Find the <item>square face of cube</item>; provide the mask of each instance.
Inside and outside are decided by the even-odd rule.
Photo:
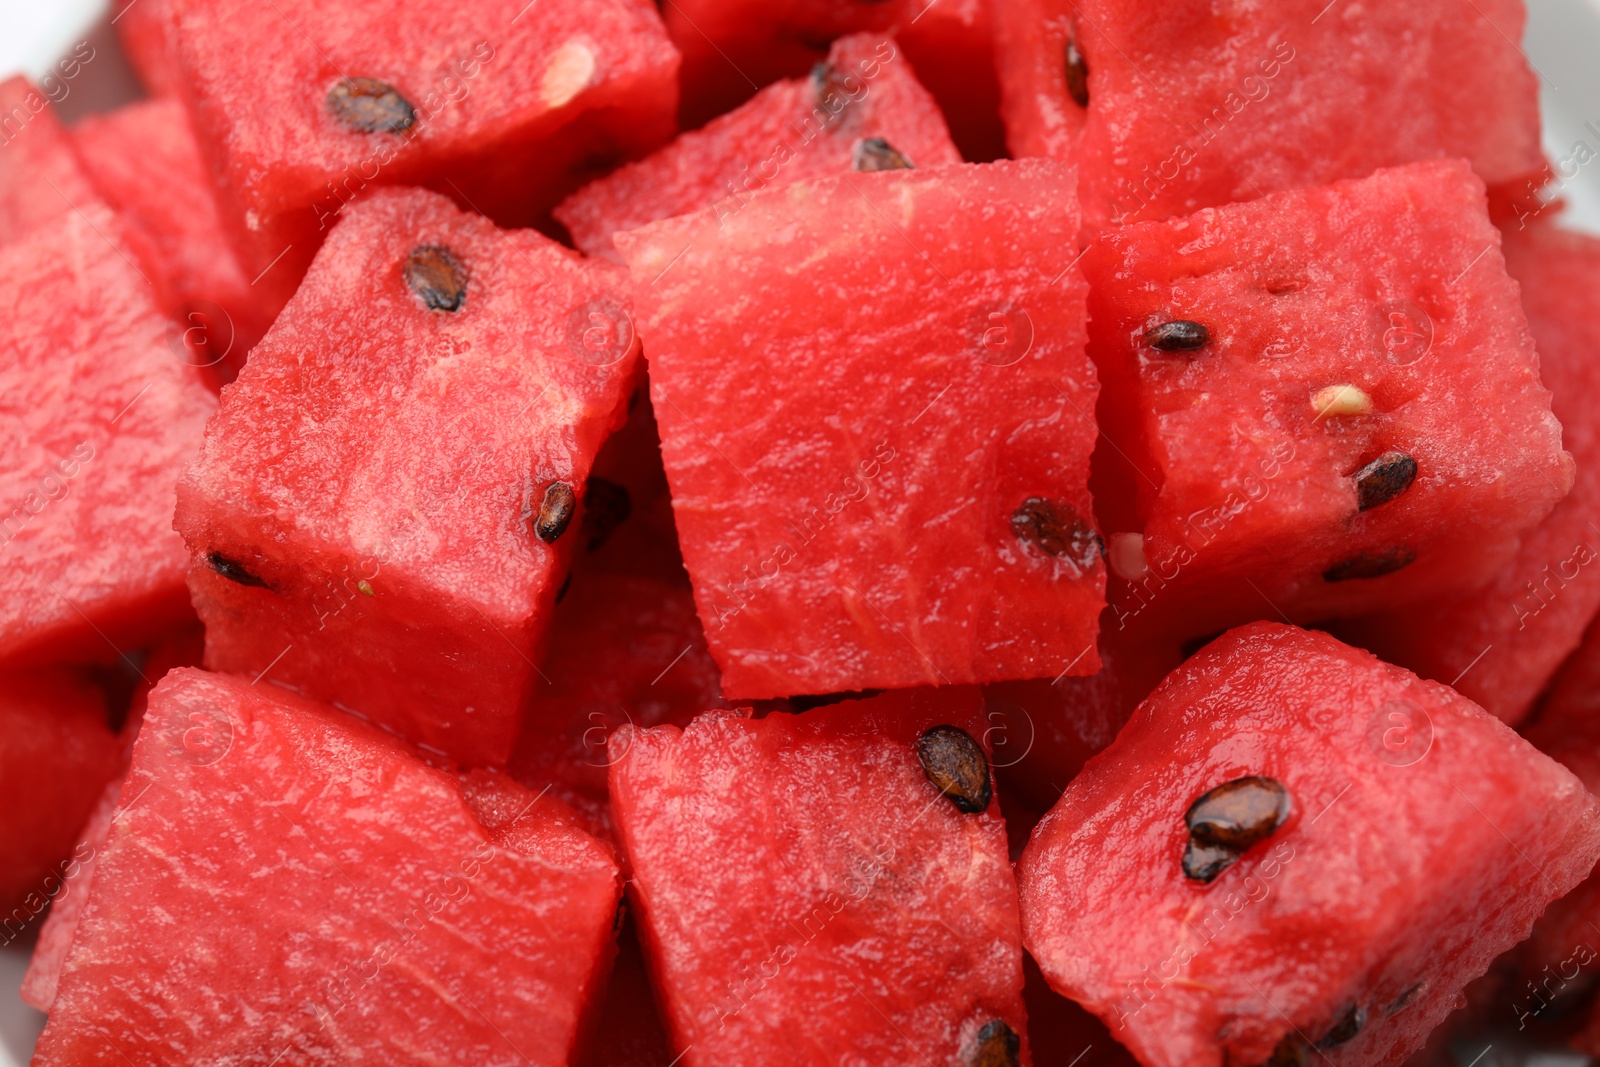
[[[554,597],[563,581],[589,469],[601,442],[619,421],[636,372],[637,353],[618,268],[585,260],[530,231],[502,231],[432,193],[377,192],[341,223],[307,281],[233,386],[181,488],[177,524],[192,550],[191,590],[207,631],[207,664],[216,669],[270,678],[367,717],[469,765],[507,760]]]
[[[1089,673],[1099,666],[1094,642],[1105,574],[1087,490],[1087,462],[1094,443],[1095,374],[1083,352],[1083,284],[1074,264],[1076,220],[1070,169],[1040,161],[855,175],[760,193],[733,217],[687,216],[618,236],[649,338],[652,387],[680,536],[703,623],[728,696],[739,699]]]
[[[1018,866],[1025,943],[1054,988],[1095,1012],[1144,1065],[1175,1067],[1316,1060],[1318,1047],[1337,1063],[1400,1063],[1456,1008],[1461,989],[1528,933],[1545,906],[1583,881],[1600,852],[1600,806],[1577,778],[1467,699],[1324,635],[1274,623],[1254,623],[1219,637],[1177,670],[1147,699],[1109,748],[1089,762],[1034,832]]]
[[[1191,638],[1254,618],[1284,616],[1301,623],[1404,604],[1484,584],[1515,552],[1522,532],[1537,524],[1567,491],[1573,477],[1517,295],[1485,211],[1482,185],[1462,162],[1411,164],[1363,179],[1200,212],[1190,218],[1130,226],[1103,234],[1084,261],[1091,283],[1091,349],[1106,386],[1100,416],[1109,447],[1098,493],[1113,568],[1124,580],[1110,594],[1119,625],[1155,625]]]

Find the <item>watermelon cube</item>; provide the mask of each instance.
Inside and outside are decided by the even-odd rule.
[[[100,194],[127,226],[140,234],[151,252],[158,301],[178,323],[181,336],[195,348],[190,360],[213,369],[223,382],[232,380],[250,348],[262,337],[271,320],[225,237],[209,177],[182,106],[173,98],[137,102],[103,115],[89,116],[70,131],[84,169]]]
[[[1486,587],[1464,598],[1356,619],[1341,628],[1341,636],[1425,677],[1443,681],[1513,725],[1525,716],[1564,658],[1576,647],[1600,603],[1600,423],[1586,401],[1600,390],[1600,367],[1595,364],[1588,334],[1600,311],[1600,240],[1544,226],[1505,234],[1504,253],[1509,274],[1517,281],[1538,352],[1541,377],[1552,393],[1551,408],[1563,425],[1563,444],[1577,462],[1573,488],[1542,523],[1525,534],[1519,553]]]
[[[180,487],[176,524],[192,551],[190,590],[207,631],[208,667],[274,680],[360,714],[468,765],[502,765],[509,758],[552,606],[583,520],[578,512],[594,453],[622,415],[638,362],[619,268],[584,259],[532,231],[502,231],[432,192],[380,189],[352,208],[329,241],[300,291],[255,351],[206,433],[204,448]],[[612,326],[601,338],[596,319]]]
[[[936,104],[917,81],[893,40],[865,34],[841,39],[810,76],[769,85],[739,109],[685,135],[644,160],[626,166],[578,191],[554,211],[582,251],[619,260],[611,235],[661,219],[707,208],[720,220],[739,211],[755,190],[810,178],[881,167],[884,153],[870,151],[879,138],[909,163],[923,168],[961,161]]]
[[[1017,155],[1039,152],[1078,163],[1086,224],[1093,227],[1166,218],[1282,190],[1365,176],[1380,168],[1440,157],[1466,157],[1489,186],[1521,193],[1528,179],[1542,174],[1536,77],[1519,48],[1526,16],[1522,0],[1485,0],[1464,11],[1451,0],[1381,7],[1303,0],[1221,12],[1208,0],[1152,5],[1133,0],[996,0],[1003,109],[1011,146]]]
[[[612,737],[611,789],[645,948],[674,1043],[686,1066],[735,1063],[1024,1064],[1025,1011],[1015,892],[1002,819],[993,801],[980,698],[971,688],[890,692],[870,700],[848,700],[799,715],[712,711],[687,726],[623,731]]]
[[[1101,455],[1130,469],[1100,468],[1097,492],[1113,569],[1123,580],[1111,595],[1119,625],[1192,638],[1262,617],[1314,620],[1394,608],[1480,587],[1514,559],[1520,540],[1566,493],[1573,478],[1514,283],[1505,272],[1498,231],[1487,221],[1482,184],[1463,162],[1416,163],[1352,181],[1202,211],[1186,219],[1133,225],[1102,234],[1084,261],[1090,281],[1091,350],[1106,385],[1100,424],[1118,448]]]
[[[1107,750],[1092,760],[1036,829],[1018,867],[1026,945],[1054,987],[1100,1016],[1146,1067],[1219,1067],[1223,1064],[1305,1064],[1319,1051],[1341,1064],[1399,1065],[1453,1009],[1460,990],[1528,932],[1544,906],[1582,881],[1600,854],[1600,804],[1575,777],[1465,698],[1322,634],[1260,622],[1220,636],[1166,679]]]
[[[744,699],[1094,673],[1104,571],[1087,488],[1097,376],[1082,351],[1084,286],[1076,266],[1072,171],[1044,160],[853,175],[758,192],[736,214],[717,220],[708,212],[659,222],[615,239],[633,272],[635,297],[649,334],[651,382],[677,524],[700,615],[728,697]]]
[[[480,0],[468,5],[403,5],[371,0],[329,6],[317,0],[169,0],[168,47],[174,46],[196,132],[219,184],[222,209],[247,270],[277,307],[287,300],[331,226],[349,205],[368,197],[376,186],[426,185],[509,226],[539,222],[561,198],[618,160],[644,154],[670,138],[674,130],[678,58],[651,0]],[[242,73],[240,55],[255,57]]]
[[[105,694],[80,672],[56,668],[36,671],[9,671],[0,676],[0,943],[10,943],[32,926],[49,901],[58,898],[75,878],[80,857],[73,847],[107,782],[119,773],[123,743],[111,724]]]
[[[113,659],[190,615],[182,581],[188,554],[171,528],[175,484],[217,402],[198,376],[168,344],[167,323],[150,298],[150,287],[117,237],[118,226],[104,207],[89,204],[0,251],[0,303],[8,323],[8,355],[0,369],[0,390],[7,398],[9,416],[0,421],[0,614],[0,657],[14,659]]]
[[[422,763],[396,739],[339,712],[299,699],[272,685],[182,668],[155,689],[115,820],[110,825],[34,1062],[38,1064],[279,1062],[306,1063],[567,1064],[599,995],[610,960],[621,880],[610,848],[581,831],[564,805],[481,770],[464,779]]]

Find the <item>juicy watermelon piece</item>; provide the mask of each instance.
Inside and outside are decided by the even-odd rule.
[[[87,901],[95,867],[114,819],[120,814],[119,800],[123,783],[121,774],[116,774],[106,783],[81,832],[67,862],[61,865],[59,890],[50,898],[50,904],[19,993],[22,1000],[36,1010],[48,1013],[54,1002],[61,972]]]
[[[617,236],[651,340],[651,382],[681,540],[699,611],[728,696],[741,699],[1092,672],[1100,666],[1093,645],[1105,578],[1086,485],[1097,383],[1081,350],[1083,284],[1073,263],[1076,224],[1070,169],[1033,161],[855,175],[756,193],[738,214],[718,220],[702,212]],[[739,352],[740,373],[729,374],[728,352]]]
[[[712,711],[687,726],[620,732],[612,741],[612,795],[647,954],[674,1042],[686,1066],[734,1063],[1025,1063],[1021,957],[1013,878],[983,749],[982,703],[971,688],[895,692],[794,715]],[[964,808],[933,784],[918,757],[924,734],[935,727],[966,732],[957,751],[964,757],[957,786]]]
[[[0,584],[0,657],[115,658],[121,649],[150,639],[189,614],[182,579],[188,556],[171,527],[174,485],[216,403],[195,372],[168,347],[165,321],[148,295],[148,286],[115,236],[118,227],[103,207],[90,206],[0,250],[0,306],[7,309],[9,348],[0,376],[7,414],[0,424]]]
[[[9,244],[36,230],[49,227],[81,208],[91,214],[100,209],[100,198],[81,168],[69,138],[46,95],[24,77],[16,77],[0,82],[0,186],[0,245]]]
[[[216,369],[223,381],[233,380],[248,351],[270,326],[270,314],[264,309],[224,235],[210,180],[181,104],[173,98],[136,102],[110,113],[86,118],[71,131],[82,165],[99,192],[127,226],[138,231],[152,251],[158,299],[196,348],[191,360]]]
[[[863,169],[868,165],[853,162],[862,143],[880,137],[919,168],[961,162],[936,104],[917,81],[893,40],[871,34],[841,39],[813,75],[769,85],[741,108],[681,137],[645,160],[626,166],[582,189],[556,209],[556,217],[568,227],[579,249],[619,260],[611,235],[661,219],[709,208],[718,220],[739,212],[754,190]]]
[[[552,605],[583,522],[577,509],[596,450],[622,415],[638,361],[631,332],[611,335],[611,348],[584,348],[591,317],[627,323],[622,270],[583,258],[530,231],[502,231],[429,192],[380,190],[347,213],[299,293],[260,344],[206,434],[204,450],[181,484],[176,524],[193,550],[190,590],[207,631],[208,667],[273,679],[361,714],[468,765],[504,764],[511,751]]]
[[[1521,533],[1541,521],[1572,483],[1572,461],[1563,451],[1515,284],[1504,272],[1499,235],[1485,214],[1482,184],[1462,162],[1430,162],[1382,171],[1369,178],[1203,211],[1188,219],[1135,225],[1102,235],[1084,262],[1090,281],[1091,348],[1106,385],[1100,425],[1121,448],[1100,458],[1127,459],[1137,471],[1096,470],[1112,568],[1125,579],[1110,596],[1120,624],[1193,638],[1254,618],[1320,619],[1394,608],[1484,585],[1515,557]]]
[[[1353,620],[1342,634],[1387,660],[1449,685],[1513,725],[1523,718],[1600,607],[1600,422],[1586,401],[1600,390],[1600,366],[1595,365],[1589,333],[1600,312],[1600,240],[1541,226],[1520,233],[1507,231],[1504,247],[1507,269],[1520,284],[1523,305],[1536,343],[1542,379],[1552,392],[1551,408],[1563,425],[1563,445],[1577,461],[1572,491],[1539,526],[1528,532],[1515,559],[1479,592],[1436,605]]]
[[[119,770],[121,741],[111,726],[104,693],[81,674],[63,669],[8,673],[0,677],[0,943],[9,943],[29,927],[50,900],[57,898],[75,877],[78,858],[73,847],[101,792]]]
[[[114,0],[113,7],[116,11],[111,20],[125,56],[148,93],[155,97],[182,95],[184,81],[177,67],[173,48],[169,46],[170,32],[166,26],[170,15],[170,0]]]
[[[1463,697],[1321,634],[1259,622],[1228,633],[1197,653],[1146,700],[1111,747],[1091,761],[1036,830],[1018,868],[1027,947],[1055,988],[1095,1012],[1147,1067],[1217,1067],[1223,1063],[1302,1062],[1312,1044],[1340,1047],[1332,1063],[1398,1065],[1452,1009],[1459,991],[1500,953],[1524,937],[1546,904],[1581,882],[1600,853],[1600,805],[1572,775]],[[1213,816],[1211,836],[1188,830],[1186,815],[1221,786],[1243,780],[1254,784],[1247,800]],[[1278,804],[1263,779],[1278,784]]]
[[[1489,186],[1517,188],[1542,170],[1536,78],[1518,47],[1526,17],[1521,0],[1487,0],[1464,13],[1450,0],[1382,8],[1304,0],[1221,12],[1207,0],[1151,5],[1132,0],[999,0],[998,66],[1004,73],[1003,108],[1014,153],[1043,152],[1079,165],[1085,222],[1091,227],[1166,218],[1282,190],[1365,176],[1380,168],[1440,157],[1466,157]],[[1083,63],[1069,61],[1069,42]]]
[[[480,0],[469,5],[400,7],[378,0],[329,6],[317,0],[170,0],[169,45],[176,47],[195,129],[220,184],[221,203],[249,275],[282,306],[336,217],[379,185],[424,185],[509,226],[539,221],[561,198],[619,159],[643,155],[673,134],[678,58],[651,0],[570,0],[529,4],[524,0]],[[242,54],[255,57],[245,72],[239,64]]]
[[[395,739],[348,716],[248,680],[183,669],[156,688],[116,819],[106,839],[35,1064],[76,1064],[109,1059],[134,1065],[234,1061],[321,1063],[347,1060],[465,1064],[567,1063],[609,965],[621,879],[609,848],[578,829],[565,806],[482,771],[465,780],[422,764]]]

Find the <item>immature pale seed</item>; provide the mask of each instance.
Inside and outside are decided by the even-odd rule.
[[[918,757],[927,778],[964,813],[981,813],[989,807],[992,794],[988,761],[982,747],[965,731],[953,725],[939,725],[931,728],[922,734],[917,743]]]
[[[1374,410],[1373,399],[1363,390],[1351,384],[1340,384],[1325,387],[1316,393],[1312,399],[1311,405],[1317,417],[1368,415]]]
[[[1184,875],[1198,881],[1209,882],[1235,862],[1249,848],[1272,835],[1289,815],[1290,801],[1287,790],[1276,780],[1258,776],[1249,776],[1223,783],[1199,797],[1185,813],[1185,822],[1190,838],[1183,860]]]
[[[1405,989],[1392,1001],[1385,1008],[1383,1013],[1387,1016],[1392,1016],[1403,1010],[1415,1001],[1418,996],[1426,987],[1426,979],[1415,983]]]
[[[1331,567],[1323,573],[1324,581],[1336,582],[1377,578],[1397,572],[1416,560],[1415,552],[1406,548],[1395,548],[1373,552],[1364,552]]]
[[[266,587],[266,583],[248,570],[240,563],[217,552],[210,552],[207,556],[207,562],[214,571],[223,577],[238,584],[254,587]]]
[[[913,169],[913,163],[882,137],[873,137],[857,141],[852,150],[852,168],[858,172],[873,172],[902,169]]]
[[[993,1020],[984,1025],[977,1033],[975,1042],[967,1051],[963,1059],[964,1067],[1016,1067],[1020,1062],[1020,1037],[1005,1021]]]
[[[534,532],[541,541],[552,544],[565,532],[573,516],[576,506],[576,495],[569,484],[557,481],[552,483],[545,491],[539,512],[534,524]]]
[[[1389,451],[1380,456],[1355,474],[1358,497],[1358,510],[1364,512],[1393,500],[1407,491],[1415,480],[1419,465],[1411,455],[1398,451]]]
[[[326,98],[327,104],[335,119],[350,129],[362,132],[402,132],[414,124],[416,116],[414,108],[396,89],[381,80],[363,77],[340,80],[329,91]]]
[[[1205,325],[1191,320],[1175,320],[1158,325],[1147,333],[1146,342],[1152,347],[1162,351],[1189,351],[1205,346],[1210,340],[1209,330]]]
[[[1018,539],[1052,556],[1068,559],[1083,569],[1090,569],[1103,553],[1103,545],[1096,531],[1074,508],[1043,497],[1029,497],[1015,510],[1010,519],[1011,530]]]
[[[603,478],[592,476],[587,481],[581,530],[586,547],[591,551],[600,548],[632,513],[631,495],[625,487]]]
[[[403,271],[408,285],[431,311],[457,312],[464,303],[467,291],[467,272],[450,251],[442,246],[428,245],[415,248],[408,257]]]
[[[1359,1035],[1366,1023],[1367,1015],[1365,1007],[1355,1003],[1317,1042],[1317,1047],[1324,1049],[1336,1047],[1352,1040]]]
[[[1068,37],[1065,47],[1065,64],[1066,86],[1069,96],[1080,108],[1087,108],[1089,100],[1087,64],[1074,35]]]

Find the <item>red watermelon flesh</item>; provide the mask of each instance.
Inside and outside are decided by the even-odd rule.
[[[167,343],[166,323],[149,296],[149,287],[114,236],[118,227],[105,209],[91,206],[0,250],[0,307],[6,308],[10,345],[0,378],[5,416],[0,421],[0,605],[0,657],[115,659],[123,649],[152,638],[190,613],[182,582],[187,553],[171,528],[175,484],[217,402]]]
[[[1517,188],[1542,171],[1536,77],[1518,47],[1526,16],[1521,0],[1486,0],[1464,10],[1452,0],[1389,6],[1308,0],[1223,10],[1206,0],[1152,5],[1133,0],[1086,0],[1080,5],[1054,2],[1043,8],[1029,0],[1023,18],[1044,19],[1055,28],[1036,37],[1033,54],[1017,61],[1003,48],[999,67],[1022,66],[1029,76],[1008,83],[1007,116],[1026,116],[1013,131],[1013,148],[1034,147],[1036,130],[1047,131],[1045,144],[1080,165],[1085,219],[1090,227],[1171,217],[1284,189],[1322,185],[1417,160],[1465,156],[1489,186]],[[1074,35],[1087,67],[1087,112],[1080,140],[1070,136],[1078,104],[1044,68],[1051,59],[1065,62],[1061,26]]]
[[[1538,352],[1541,378],[1552,394],[1551,408],[1563,425],[1562,443],[1577,463],[1572,491],[1541,524],[1527,533],[1515,560],[1479,592],[1441,604],[1352,620],[1343,634],[1387,660],[1448,684],[1513,725],[1524,717],[1563,659],[1577,646],[1600,601],[1600,426],[1587,401],[1600,390],[1600,366],[1595,365],[1590,337],[1592,324],[1600,314],[1600,240],[1542,226],[1505,235],[1504,251],[1508,271],[1517,281]]]
[[[1600,805],[1575,778],[1462,696],[1320,634],[1260,622],[1223,635],[1166,679],[1107,750],[1091,761],[1037,828],[1018,868],[1026,944],[1055,988],[1095,1012],[1147,1067],[1213,1067],[1311,1055],[1312,1043],[1335,1065],[1398,1065],[1453,1008],[1459,991],[1500,953],[1524,937],[1545,905],[1581,882],[1600,853]],[[1220,786],[1242,779],[1258,783],[1244,814],[1214,822],[1233,837],[1191,838],[1185,812]],[[1182,860],[1188,847],[1202,848],[1200,859],[1233,860],[1205,882],[1185,876]],[[1262,777],[1278,784],[1287,807],[1263,805]]]
[[[177,68],[173,48],[169,45],[170,31],[166,28],[171,9],[169,0],[115,0],[113,7],[116,11],[111,20],[125,56],[149,94],[156,97],[182,95],[183,79]]]
[[[82,171],[68,135],[58,119],[47,95],[24,77],[14,77],[0,83],[0,245],[9,244],[41,228],[47,228],[79,209],[91,215],[103,209],[94,187]],[[126,235],[107,233],[120,239]]]
[[[1003,824],[989,793],[981,702],[973,689],[899,691],[831,705],[799,715],[712,711],[687,726],[620,732],[613,740],[612,794],[649,962],[675,1045],[686,1067],[728,1063],[1028,1063],[1024,1049],[1004,1054],[1007,1034],[1025,1033],[1016,906]],[[965,731],[969,775],[962,778],[968,813],[932,783],[919,760],[919,739],[935,725]]]
[[[1600,624],[1591,623],[1581,643],[1558,671],[1533,718],[1524,728],[1525,736],[1542,750],[1568,767],[1584,781],[1600,787]]]
[[[961,162],[937,105],[917,81],[894,40],[865,33],[839,40],[813,75],[771,84],[745,105],[680,138],[644,160],[626,166],[578,191],[554,212],[584,252],[619,260],[611,235],[670,217],[708,208],[718,220],[738,212],[756,189],[849,172],[857,146],[870,138],[882,138],[919,168]]]
[[[193,361],[213,368],[224,382],[235,376],[248,351],[270,326],[270,319],[226,239],[214,201],[211,183],[181,104],[173,98],[134,103],[108,114],[88,117],[71,130],[79,158],[98,191],[129,227],[139,232],[151,250],[159,301],[177,322],[186,339],[195,338]]]
[[[1088,112],[1088,73],[1083,36],[1093,31],[1093,22],[1080,30],[1079,8],[1069,0],[993,0],[995,61],[999,77],[1000,109],[1010,154],[1016,158],[1041,157],[1075,162]]]
[[[1432,162],[1381,171],[1370,178],[1202,211],[1187,219],[1135,225],[1101,235],[1084,261],[1090,283],[1091,350],[1105,382],[1100,426],[1137,470],[1096,485],[1113,569],[1122,578],[1109,595],[1120,626],[1195,638],[1253,618],[1319,619],[1394,608],[1484,585],[1515,557],[1521,533],[1536,525],[1565,494],[1573,479],[1514,283],[1505,273],[1498,233],[1485,214],[1482,184],[1462,162]],[[1173,328],[1206,332],[1198,348],[1157,348]]]
[[[1071,170],[1043,161],[853,175],[756,193],[739,213],[718,221],[705,212],[618,235],[648,336],[652,387],[680,538],[702,620],[728,696],[742,699],[1095,672],[1094,640],[1104,574],[1086,486],[1097,379],[1079,347],[1083,285],[1076,272]],[[739,373],[729,373],[729,352],[738,352]]]
[[[206,629],[208,667],[272,679],[354,711],[467,764],[503,764],[509,757],[554,599],[583,520],[574,511],[601,441],[620,418],[637,369],[631,331],[613,335],[610,349],[585,349],[581,340],[592,314],[627,323],[620,269],[582,259],[532,231],[502,231],[429,192],[376,191],[345,216],[302,288],[235,382],[180,490],[177,524],[194,554],[189,586]],[[462,292],[457,311],[441,309]]]
[[[666,475],[662,464],[659,436],[647,383],[642,380],[630,399],[628,419],[604,444],[594,461],[582,534],[584,548],[583,565],[588,569],[654,580],[687,589],[690,583],[680,554]]]
[[[22,1000],[36,1010],[48,1013],[55,1000],[60,974],[87,901],[96,863],[114,820],[119,814],[119,800],[122,788],[122,776],[118,774],[108,781],[87,820],[68,861],[61,868],[61,888],[52,898],[19,993]]]
[[[577,828],[565,807],[482,771],[466,781],[421,763],[395,739],[340,713],[243,679],[179,669],[156,688],[122,796],[122,812],[108,834],[35,1062],[41,1065],[113,1061],[133,1065],[214,1062],[322,1064],[349,1062],[472,1064],[567,1063],[610,961],[620,880],[610,849]]]
[[[530,4],[523,0],[484,0],[465,6],[395,6],[379,0],[328,6],[318,0],[283,0],[264,6],[251,0],[171,0],[170,41],[176,45],[195,131],[219,182],[221,205],[250,276],[282,306],[342,209],[370,196],[374,186],[426,185],[506,225],[526,225],[544,218],[549,208],[599,170],[652,149],[672,136],[678,57],[650,0],[568,0]],[[241,71],[239,56],[252,56],[248,71]]]
[[[9,943],[30,926],[48,902],[61,894],[69,877],[74,845],[105,784],[118,773],[122,745],[117,732],[110,727],[104,693],[82,675],[62,668],[42,671],[9,672],[0,677],[0,932],[0,942]]]

